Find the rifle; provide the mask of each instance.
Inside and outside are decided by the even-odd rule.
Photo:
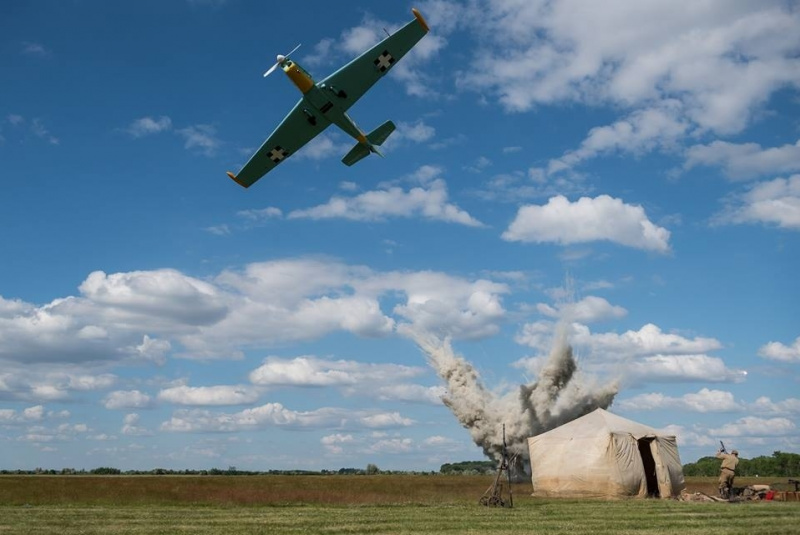
[[[726,450],[725,446],[722,440],[720,440],[721,449],[720,450],[721,453],[727,453]]]

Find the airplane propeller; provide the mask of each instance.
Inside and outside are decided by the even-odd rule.
[[[287,54],[283,55],[279,53],[276,58],[277,62],[265,72],[263,76],[265,77],[272,73],[275,69],[285,61],[293,53],[302,45],[298,44],[292,51]]]

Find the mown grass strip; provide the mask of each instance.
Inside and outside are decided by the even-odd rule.
[[[541,501],[532,500],[512,509],[492,509],[474,505],[399,506],[395,505],[345,506],[312,505],[284,507],[176,506],[0,506],[0,533],[58,533],[62,535],[104,533],[209,533],[364,534],[386,533],[409,534],[453,534],[458,533],[505,534],[525,532],[615,534],[700,534],[707,535],[735,533],[794,533],[800,520],[800,507],[792,504],[767,503],[734,505],[728,504],[700,504],[653,501],[632,502],[564,501]]]

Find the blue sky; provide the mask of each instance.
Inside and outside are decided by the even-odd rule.
[[[747,457],[800,449],[800,346],[798,262],[800,258],[800,11],[795,1],[609,2],[421,1],[415,4],[430,24],[431,32],[349,112],[367,132],[389,118],[399,127],[385,144],[385,158],[372,156],[349,168],[339,162],[354,142],[332,128],[246,191],[224,175],[238,170],[300,97],[281,72],[261,78],[276,56],[302,43],[295,57],[318,81],[412,18],[409,3],[311,2],[276,7],[242,0],[165,2],[38,1],[0,6],[0,173],[0,438],[4,468],[62,467],[316,469],[375,464],[384,469],[437,469],[441,463],[482,458],[481,451],[439,398],[447,392],[421,340],[434,340],[472,365],[496,399],[538,378],[559,324],[564,325],[584,383],[619,386],[611,411],[677,435],[684,463],[714,453],[720,438]]]

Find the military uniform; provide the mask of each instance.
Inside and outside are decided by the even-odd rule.
[[[737,450],[733,450],[730,454],[719,451],[716,455],[717,458],[722,459],[719,482],[719,492],[721,496],[730,497],[729,493],[734,481],[736,468],[739,462]]]

